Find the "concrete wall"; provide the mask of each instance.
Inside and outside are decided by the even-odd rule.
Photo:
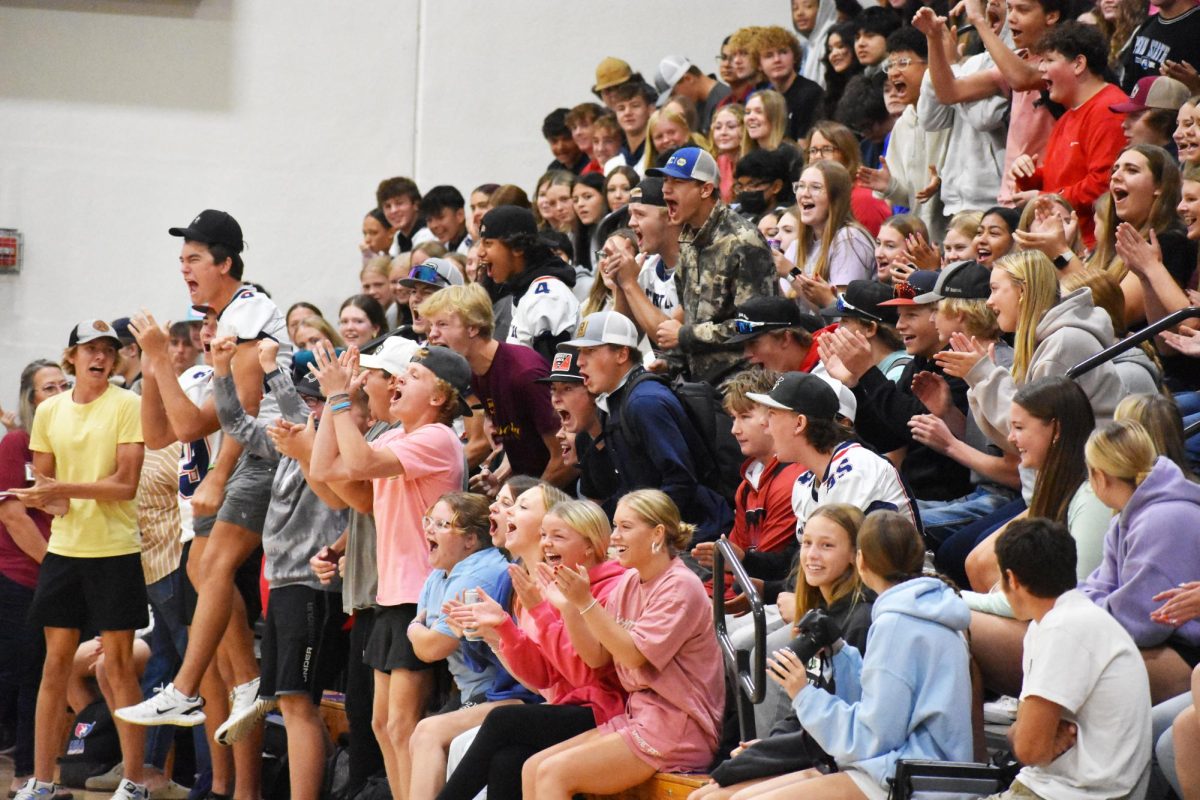
[[[246,277],[268,286],[281,307],[306,298],[332,314],[342,299],[357,290],[359,224],[380,178],[395,174],[413,175],[422,187],[451,182],[464,190],[487,180],[531,186],[551,157],[540,135],[540,119],[553,107],[587,100],[596,62],[617,54],[651,77],[661,56],[678,51],[711,71],[723,36],[744,24],[789,24],[786,0],[674,0],[591,2],[560,0],[355,0],[351,3],[305,0],[0,0],[0,227],[21,228],[25,242],[23,271],[0,281],[0,405],[14,407],[19,369],[34,357],[57,357],[74,322],[91,315],[109,319],[146,307],[163,319],[184,317],[188,300],[177,271],[178,241],[165,233],[207,206],[228,210],[241,221],[248,245]]]

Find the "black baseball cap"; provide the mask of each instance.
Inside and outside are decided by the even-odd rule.
[[[306,374],[297,374],[293,376],[293,381],[294,387],[299,395],[311,397],[320,400],[324,400],[325,398],[316,379],[315,375],[310,372]]]
[[[242,230],[238,222],[227,212],[211,209],[207,209],[199,213],[187,227],[173,227],[168,230],[170,235],[205,244],[222,244],[237,254],[243,251],[244,245]]]
[[[666,202],[663,196],[663,181],[661,177],[650,176],[644,178],[634,187],[630,191],[629,203],[634,203],[666,208]]]
[[[583,377],[579,371],[577,352],[575,348],[559,345],[551,365],[551,370],[548,376],[536,379],[534,382],[547,384],[559,382],[566,383],[583,383]]]
[[[920,303],[929,303],[951,298],[977,300],[987,300],[990,296],[990,270],[984,265],[972,260],[953,263],[942,270],[932,291],[917,296],[915,300]]]
[[[747,393],[747,397],[755,402],[768,407],[800,414],[816,419],[834,420],[839,412],[839,402],[837,394],[825,380],[812,374],[800,372],[787,372],[778,379],[769,393]]]
[[[898,320],[898,313],[894,307],[881,306],[881,304],[894,298],[892,287],[872,280],[854,280],[849,283],[845,291],[838,296],[833,304],[821,310],[821,317],[836,319],[852,317],[866,321],[888,324],[894,326]]]
[[[503,239],[522,234],[537,236],[537,227],[531,210],[511,205],[504,205],[492,209],[485,214],[481,221],[479,232],[480,238]]]
[[[726,340],[728,344],[740,343],[754,338],[774,330],[793,329],[804,329],[811,333],[826,326],[823,320],[810,314],[803,314],[793,300],[783,297],[768,296],[752,298],[738,308],[735,320],[735,335]]]
[[[440,379],[445,381],[456,390],[459,396],[460,412],[465,416],[471,416],[472,412],[466,400],[471,391],[471,369],[464,357],[444,346],[429,346],[412,356],[411,363],[421,364],[430,370]]]
[[[122,347],[126,346],[135,342],[135,338],[130,330],[130,323],[131,321],[129,317],[121,317],[111,321],[111,325]]]

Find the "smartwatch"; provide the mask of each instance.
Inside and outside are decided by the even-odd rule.
[[[1052,262],[1056,268],[1060,270],[1066,268],[1072,260],[1076,257],[1074,253],[1070,251],[1067,251],[1054,258]]]

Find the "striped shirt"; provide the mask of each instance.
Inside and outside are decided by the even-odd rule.
[[[146,450],[137,493],[137,520],[141,535],[141,558],[145,583],[149,585],[167,577],[179,566],[182,549],[179,501],[179,464],[181,445],[177,442],[159,450]]]

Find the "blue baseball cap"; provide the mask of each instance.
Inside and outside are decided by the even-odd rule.
[[[665,165],[660,168],[653,168],[646,170],[646,176],[668,177],[687,180],[693,180],[706,183],[718,183],[719,173],[715,160],[709,153],[698,147],[685,147],[677,150],[669,156]]]

